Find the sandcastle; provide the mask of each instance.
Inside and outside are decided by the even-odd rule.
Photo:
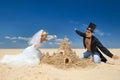
[[[50,56],[48,51],[47,53],[43,55],[41,62],[41,63],[45,63],[56,66],[56,67],[63,68],[69,68],[76,67],[80,67],[84,68],[89,66],[93,66],[95,64],[89,59],[79,59],[78,56],[77,56],[75,51],[72,51],[70,44],[68,40],[69,39],[65,37],[62,43],[61,42],[60,48],[56,51],[58,52],[52,53],[54,54]]]

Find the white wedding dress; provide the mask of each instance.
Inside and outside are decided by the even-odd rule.
[[[43,32],[43,30],[41,30],[35,34],[29,42],[29,45],[31,46],[29,46],[22,51],[24,52],[14,55],[7,55],[9,54],[3,55],[5,56],[1,59],[0,60],[0,64],[6,64],[12,66],[32,66],[37,65],[41,62],[40,61],[42,54],[39,49],[40,44],[41,46],[40,42],[41,36]],[[37,47],[36,45],[37,43]]]
[[[1,64],[6,64],[12,66],[32,66],[37,65],[41,62],[40,61],[42,55],[39,49],[34,47],[34,45],[30,46],[23,50],[23,52],[19,54],[13,55],[7,55],[9,54],[4,55],[4,56],[0,61]]]

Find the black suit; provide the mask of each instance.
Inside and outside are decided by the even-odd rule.
[[[99,53],[101,60],[101,61],[106,62],[107,60],[98,49],[99,48],[103,53],[112,58],[113,54],[106,48],[102,45],[100,41],[94,36],[92,36],[91,45],[90,44],[91,47],[91,51],[94,55],[95,52]],[[79,35],[83,37],[83,42],[85,49],[86,47],[85,42],[86,34],[80,31],[76,30],[74,31]]]

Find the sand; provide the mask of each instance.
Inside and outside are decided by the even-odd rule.
[[[108,59],[111,64],[107,64],[103,63],[99,64],[95,64],[97,65],[93,67],[77,68],[79,67],[71,67],[67,69],[65,69],[59,68],[53,65],[41,63],[40,65],[29,67],[31,66],[27,67],[11,67],[7,65],[4,65],[0,64],[0,80],[120,80],[120,59],[118,60],[114,60],[106,56],[107,60]],[[16,54],[22,52],[22,49],[0,49],[0,57],[1,59],[4,55],[5,54]],[[56,53],[57,49],[40,49],[42,53],[44,53],[49,52],[51,56],[55,51]],[[115,54],[120,56],[120,49],[109,49],[111,52]],[[77,53],[77,55],[81,54],[86,50],[82,49],[71,49]]]

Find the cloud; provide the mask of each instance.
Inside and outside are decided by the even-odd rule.
[[[88,26],[87,24],[82,24],[82,27],[86,29]]]
[[[60,45],[63,40],[63,39],[58,38],[60,39],[55,39],[55,42],[54,43],[58,45]]]
[[[95,33],[101,36],[104,36],[105,35],[104,32],[101,31],[97,29],[96,28]]]
[[[4,44],[2,43],[4,42],[0,42],[0,45]]]
[[[15,43],[18,42],[14,40],[11,42]]]
[[[62,43],[64,39],[60,38],[56,38],[53,40],[48,42],[49,45],[53,45],[57,46],[61,44]],[[71,45],[72,41],[69,41],[69,38],[66,39],[68,40]]]
[[[5,36],[4,38],[10,40],[19,40],[28,41],[32,38],[30,37],[24,37],[20,36],[16,37]],[[48,35],[48,40],[55,39],[58,37],[55,35]]]
[[[53,42],[48,42],[48,44],[53,45]]]
[[[27,41],[31,39],[32,38],[27,37],[23,37],[19,36],[20,37],[14,37],[6,36],[3,38],[10,40],[22,40]]]
[[[47,40],[56,39],[58,37],[55,35],[48,35]]]
[[[19,40],[27,42],[32,38],[30,37],[24,37],[20,36],[16,37],[6,36],[4,38],[11,41],[13,43],[17,43],[18,39]],[[57,38],[57,36],[55,35],[48,35],[48,42],[47,40],[48,44],[53,45],[51,44],[56,44],[54,43],[55,41],[57,45],[59,41],[56,42]],[[52,40],[54,40],[54,42],[49,42]]]
[[[63,40],[64,39],[57,38],[57,35],[56,38],[47,42],[49,43],[47,44],[52,45],[60,45]]]
[[[18,38],[16,37],[5,36],[5,39],[14,40]]]
[[[24,41],[28,41],[32,38],[28,37],[20,37],[22,36],[15,37],[5,36],[4,38],[9,40],[13,43],[17,43],[18,40]]]
[[[95,30],[95,34],[96,34],[100,36],[110,36],[112,34],[103,32],[101,30],[97,29]]]
[[[48,39],[47,43],[50,45],[60,45],[63,40],[63,39],[57,37],[57,35],[48,35]]]
[[[111,33],[108,33],[105,35],[110,36],[111,36]]]
[[[57,42],[62,42],[64,40],[62,39],[58,38],[54,40]]]
[[[20,36],[16,39],[21,40],[28,41],[32,38],[28,37],[22,37]]]
[[[47,46],[51,46],[55,47],[60,45],[64,39],[56,37],[58,36],[56,35],[48,35],[48,41],[45,42],[46,47]],[[19,40],[27,42],[32,38],[30,37],[24,37],[20,36],[16,37],[5,36],[4,38],[11,41],[12,43],[16,43],[16,45],[18,41],[19,43]],[[72,43],[72,41],[68,41],[71,43]],[[0,44],[2,44],[1,42]],[[69,40],[69,39],[68,38],[68,40]]]

